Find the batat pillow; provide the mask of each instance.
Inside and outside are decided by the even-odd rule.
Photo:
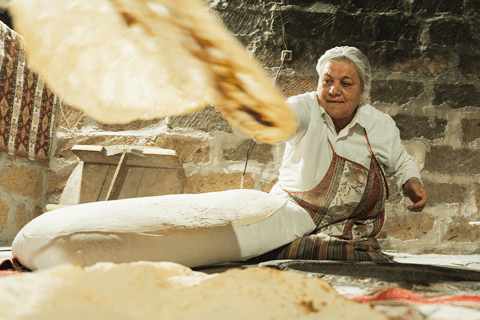
[[[169,261],[191,267],[227,262],[245,260],[262,254],[288,243],[314,230],[315,226],[308,213],[302,208],[284,198],[255,190],[241,189],[227,191],[198,194],[180,194],[87,203],[59,209],[44,213],[27,224],[15,237],[12,247],[12,254],[26,267],[32,270],[41,269],[69,263],[86,266],[101,262],[121,263],[139,261]]]

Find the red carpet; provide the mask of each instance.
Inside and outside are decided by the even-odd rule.
[[[0,276],[6,276],[17,275],[29,270],[24,267],[14,258],[10,259],[6,259],[0,262]]]
[[[383,291],[373,297],[367,297],[363,296],[350,298],[357,301],[366,303],[370,302],[380,302],[387,301],[391,302],[395,301],[416,304],[441,304],[464,305],[464,306],[471,305],[480,305],[480,295],[468,295],[448,296],[432,298],[423,298],[418,295],[407,290],[401,289],[389,289],[384,291]]]

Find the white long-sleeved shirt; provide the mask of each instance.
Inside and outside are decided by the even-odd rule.
[[[365,135],[365,128],[374,154],[388,176],[393,175],[398,187],[402,191],[402,186],[409,178],[416,177],[420,179],[420,172],[412,157],[406,151],[401,142],[399,131],[393,119],[388,115],[367,104],[360,106],[349,125],[337,134],[332,119],[318,103],[316,92],[309,92],[304,94],[291,97],[286,101],[292,108],[297,118],[298,126],[296,133],[286,144],[283,160],[277,185],[272,189],[272,193],[282,194],[281,189],[293,192],[309,191],[319,184],[325,175],[332,160],[333,154],[328,142],[328,138],[337,154],[345,158],[360,164],[366,168],[370,168],[371,155]]]

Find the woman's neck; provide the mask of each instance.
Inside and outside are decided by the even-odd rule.
[[[337,119],[332,119],[334,124],[335,130],[337,134],[337,135],[351,122],[353,118],[355,113],[350,116],[345,118]]]

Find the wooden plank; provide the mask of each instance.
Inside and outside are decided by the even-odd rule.
[[[91,163],[114,164],[118,164],[121,156],[125,148],[118,148],[118,145],[114,148],[109,148],[109,150],[102,146],[92,146],[80,145],[76,145],[72,148],[72,152],[81,160],[85,162]]]
[[[177,155],[173,155],[149,154],[144,154],[144,157],[133,157],[127,160],[127,165],[132,166],[152,167],[155,168],[183,168],[183,164],[180,161]]]
[[[116,165],[106,165],[104,166],[108,166],[108,171],[105,178],[104,182],[100,187],[100,191],[95,201],[103,201],[106,199],[110,186],[111,183],[117,167]],[[91,164],[94,165],[101,165],[99,164]]]
[[[184,189],[184,185],[185,177],[183,169],[166,169],[150,168],[146,168],[142,181],[137,193],[136,197],[140,197],[155,196],[171,194],[179,194],[183,193]]]
[[[63,208],[71,206],[69,205],[53,204],[47,204],[46,206],[46,210],[49,211],[50,211]]]
[[[106,156],[106,150],[103,146],[91,145],[74,145],[71,150],[81,161],[88,162],[92,162],[88,160],[90,156],[95,158],[99,157]]]
[[[183,167],[183,165],[178,158],[178,156],[174,150],[157,148],[141,147],[133,147],[115,146],[117,148],[109,149],[99,146],[91,146],[77,145],[72,148],[72,152],[82,161],[91,163],[114,164],[118,164],[121,156],[120,150],[127,149],[127,153],[131,154],[127,161],[126,165],[131,166],[157,167],[166,168],[174,168]]]
[[[72,151],[81,153],[84,152],[89,152],[106,153],[106,150],[104,146],[94,145],[76,145],[72,147]]]
[[[119,194],[125,180],[129,168],[126,164],[127,159],[130,155],[125,152],[123,152],[113,177],[105,200],[109,200],[118,199]]]
[[[143,154],[146,155],[166,155],[177,156],[176,152],[173,150],[169,149],[155,148],[147,147],[143,149]]]
[[[184,175],[183,166],[174,150],[139,146],[110,146],[106,147],[93,145],[76,145],[71,150],[82,160],[72,173],[62,194],[59,205],[77,205],[75,204],[115,199],[121,199],[148,196],[183,193],[185,176]]]
[[[118,199],[135,198],[137,195],[138,190],[141,184],[142,178],[146,169],[145,167],[130,167],[128,171],[122,188],[118,197]]]
[[[100,193],[107,177],[110,167],[110,165],[106,164],[102,164],[84,163],[82,179],[81,184],[80,199],[80,203],[94,202],[98,201]]]

